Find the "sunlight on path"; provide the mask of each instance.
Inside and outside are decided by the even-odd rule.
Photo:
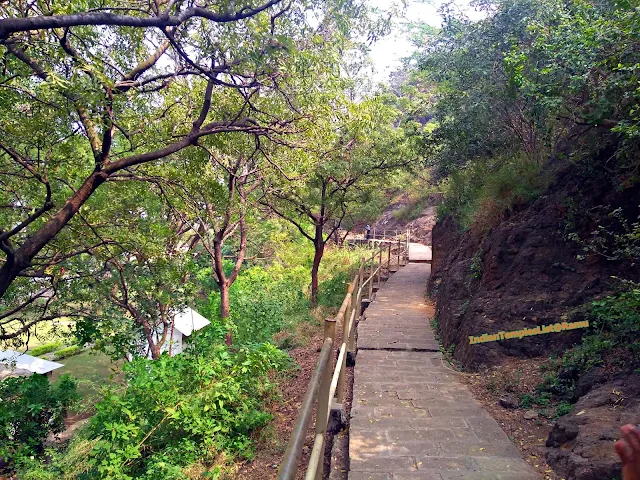
[[[424,297],[431,266],[426,263],[410,263],[392,276],[383,286],[366,312],[366,318],[358,325],[358,352],[356,361],[349,450],[350,462],[349,480],[531,480],[539,478],[521,456],[495,421],[474,399],[466,386],[459,381],[458,374],[444,363],[429,324]]]
[[[432,252],[431,248],[432,247],[417,243],[409,243],[409,262],[430,262],[432,259]]]

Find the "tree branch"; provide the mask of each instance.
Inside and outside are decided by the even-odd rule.
[[[216,13],[201,7],[194,7],[185,9],[177,15],[162,14],[161,16],[139,17],[102,12],[86,12],[73,14],[15,18],[11,18],[0,20],[0,39],[8,39],[12,33],[44,29],[65,28],[76,26],[119,26],[145,28],[150,27],[176,27],[193,17],[200,17],[218,23],[228,23],[252,17],[278,3],[282,0],[271,0],[255,8],[244,7],[234,13]]]

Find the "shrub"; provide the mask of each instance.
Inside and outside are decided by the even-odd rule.
[[[318,301],[319,305],[327,307],[333,307],[341,304],[345,296],[349,282],[352,280],[348,272],[342,271],[344,272],[339,272],[332,278],[320,283]]]
[[[271,341],[275,334],[283,330],[293,330],[296,325],[312,319],[308,296],[312,250],[302,250],[296,258],[286,250],[281,250],[278,255],[281,259],[268,266],[254,266],[243,269],[230,289],[231,325],[234,331],[234,344],[241,345]],[[319,276],[320,280],[319,303],[326,308],[334,308],[340,305],[346,293],[348,283],[355,272],[360,258],[366,255],[370,256],[372,251],[364,249],[334,249],[328,248],[322,261]],[[200,312],[209,319],[219,318],[220,296],[219,291],[213,291],[200,307]]]
[[[79,432],[66,449],[47,451],[48,462],[27,461],[19,477],[28,480],[43,480],[83,478],[119,479],[184,479],[184,468],[194,464],[202,465],[205,478],[216,478],[217,463],[222,458],[231,459],[235,456],[252,458],[251,434],[270,420],[271,416],[264,410],[275,394],[272,372],[290,366],[290,361],[285,354],[270,344],[256,345],[229,353],[222,341],[226,331],[208,327],[194,334],[191,348],[173,358],[165,355],[154,361],[138,357],[123,367],[126,379],[124,388],[111,388],[105,391],[104,399],[96,405],[96,413],[88,425]]]
[[[589,331],[583,337],[581,344],[567,351],[560,360],[550,360],[546,368],[550,373],[545,377],[545,381],[538,387],[539,391],[549,392],[557,396],[572,399],[576,380],[584,373],[607,362],[613,365],[628,366],[640,366],[640,285],[632,282],[622,281],[617,292],[602,299],[592,301],[586,307],[586,317],[590,323]],[[610,356],[614,348],[629,354]]]
[[[565,402],[561,402],[556,406],[555,411],[555,417],[558,417],[563,416],[567,414],[572,410],[573,406],[571,403]]]
[[[592,232],[588,238],[583,239],[575,232],[571,231],[571,225],[567,225],[567,238],[581,246],[585,255],[578,255],[578,259],[584,259],[587,254],[596,254],[613,261],[629,261],[634,262],[640,259],[640,221],[631,222],[626,218],[622,208],[616,208],[598,220],[597,228]]]
[[[40,356],[54,351],[58,349],[62,346],[62,342],[53,342],[41,345],[33,348],[26,352],[28,354],[34,356]]]
[[[45,376],[36,374],[26,377],[8,378],[0,382],[0,458],[4,459],[10,466],[20,462],[25,458],[41,453],[43,443],[50,433],[61,433],[64,429],[64,418],[69,407],[77,400],[76,381],[68,375],[62,375],[55,384],[51,384]]]
[[[475,223],[484,230],[490,228],[503,218],[504,214],[516,205],[531,202],[547,185],[550,178],[537,163],[521,155],[505,159],[478,160],[465,168],[454,171],[442,185],[443,195],[443,202],[438,209],[439,218],[451,214],[465,230]]]
[[[54,360],[60,360],[77,354],[82,352],[83,347],[78,345],[74,345],[56,351],[54,354]]]
[[[286,365],[287,355],[268,344],[241,349],[236,353],[229,353],[225,347],[207,336],[205,331],[186,353],[173,357],[163,356],[155,361],[137,359],[124,367],[127,385],[124,392],[108,394],[96,407],[97,413],[91,420],[92,438],[99,439],[91,453],[92,465],[101,478],[180,478],[181,467],[223,451],[251,458],[250,435],[254,429],[263,426],[271,417],[264,411],[265,397],[271,393],[273,385],[269,379],[269,373]]]

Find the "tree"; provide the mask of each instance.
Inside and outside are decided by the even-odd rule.
[[[633,141],[638,127],[637,109],[632,106],[638,97],[637,89],[630,84],[637,80],[638,47],[637,28],[640,23],[640,15],[630,2],[573,0],[567,1],[500,0],[477,2],[488,14],[486,19],[474,23],[445,4],[443,11],[445,21],[441,30],[418,38],[417,68],[414,74],[434,86],[436,101],[432,108],[434,129],[425,139],[431,163],[444,175],[472,161],[486,162],[491,159],[512,157],[522,153],[533,163],[539,163],[582,136],[586,131],[597,129],[606,136],[611,129],[627,134],[626,141]]]
[[[193,174],[171,182],[172,194],[177,197],[172,207],[182,220],[184,226],[190,230],[193,238],[189,246],[193,250],[198,248],[210,258],[212,277],[220,292],[220,319],[228,319],[230,315],[230,305],[229,292],[239,273],[245,258],[248,237],[247,220],[249,197],[259,185],[258,180],[260,175],[258,141],[257,137],[253,142],[247,138],[230,135],[223,141],[217,143],[216,149],[212,150],[205,146],[207,160],[198,166],[191,162]],[[232,252],[228,248],[228,240],[237,237],[236,247]],[[226,342],[231,343],[230,333]],[[232,260],[226,260],[230,256]]]
[[[375,97],[356,103],[350,102],[335,110],[333,116],[307,140],[311,144],[324,146],[323,151],[315,147],[307,153],[311,157],[309,169],[298,178],[293,179],[284,173],[279,176],[266,179],[261,203],[278,216],[292,223],[304,237],[314,244],[314,256],[311,272],[311,297],[313,306],[317,304],[318,292],[318,272],[327,242],[340,227],[350,208],[367,194],[367,189],[377,187],[377,177],[415,160],[415,154],[412,150],[411,140],[404,135],[404,130],[394,125],[398,112],[381,97]],[[286,152],[301,157],[300,152]]]
[[[170,343],[174,330],[175,315],[187,307],[197,288],[189,278],[188,262],[189,257],[176,251],[164,252],[157,256],[139,249],[122,253],[105,260],[103,272],[96,280],[84,285],[84,301],[77,307],[80,318],[76,323],[76,334],[82,343],[90,342],[115,359],[134,356],[148,356],[156,360],[164,350],[171,352],[174,345]],[[96,296],[105,300],[99,303],[95,301]],[[76,300],[83,298],[76,294]]]
[[[0,51],[4,66],[0,84],[1,139],[0,144],[0,239],[0,294],[6,307],[0,313],[0,340],[15,338],[39,322],[50,319],[47,298],[54,294],[57,280],[50,272],[65,261],[104,245],[94,226],[84,221],[82,212],[98,208],[95,194],[109,182],[135,177],[138,169],[151,162],[165,161],[179,152],[194,151],[205,138],[228,132],[242,132],[273,139],[292,132],[292,125],[306,114],[292,107],[276,116],[255,108],[255,98],[281,99],[283,106],[289,101],[291,80],[306,75],[302,63],[315,64],[322,40],[331,38],[339,49],[341,37],[347,38],[356,20],[367,16],[359,3],[328,2],[320,6],[302,1],[285,4],[279,0],[260,2],[248,0],[244,5],[154,1],[143,5],[107,1],[94,5],[71,2],[61,5],[12,3],[0,5]],[[38,314],[22,314],[23,309],[41,308]],[[312,26],[306,19],[320,18],[320,27]],[[290,71],[291,58],[301,61]]]

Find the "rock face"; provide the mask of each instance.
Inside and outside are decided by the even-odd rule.
[[[578,401],[570,414],[560,418],[555,424],[547,440],[548,453],[547,460],[554,470],[568,480],[608,480],[620,477],[621,465],[612,445],[619,437],[619,426],[629,423],[636,424],[640,422],[640,374],[629,374],[597,386]]]
[[[588,238],[603,220],[606,213],[619,208],[629,223],[636,222],[640,214],[640,184],[622,191],[596,175],[582,176],[574,168],[566,166],[557,172],[556,181],[531,205],[517,205],[489,230],[473,228],[464,232],[450,216],[435,226],[433,233],[433,260],[429,291],[437,303],[438,332],[445,347],[454,346],[453,357],[470,370],[503,364],[511,357],[529,358],[559,355],[579,342],[583,333],[583,329],[483,343],[470,343],[469,336],[478,336],[570,321],[580,321],[580,307],[612,291],[612,276],[640,282],[640,268],[631,262],[609,261],[599,255],[591,255],[582,260],[576,258],[584,252],[581,246],[567,239],[567,233],[576,232],[582,238]],[[614,371],[594,370],[574,375],[575,388],[564,400],[575,404],[571,412],[557,421],[547,440],[549,465],[566,480],[611,480],[619,477],[620,463],[612,445],[619,437],[619,427],[627,423],[640,423],[640,376],[622,362]],[[505,398],[504,408],[510,408],[510,402]]]
[[[612,276],[639,281],[640,269],[628,262],[612,262],[595,255],[580,261],[576,257],[583,253],[579,245],[564,238],[566,229],[577,230],[584,239],[598,226],[584,220],[584,224],[576,220],[568,221],[569,209],[567,205],[580,200],[582,205],[611,209],[619,207],[628,208],[627,218],[634,219],[640,215],[640,185],[618,193],[613,186],[578,178],[567,169],[546,193],[530,206],[517,206],[500,222],[488,231],[463,231],[450,216],[435,226],[433,232],[433,265],[429,291],[437,303],[438,329],[445,346],[455,345],[454,358],[469,368],[498,364],[504,356],[529,357],[557,354],[577,343],[583,333],[581,329],[550,334],[471,345],[468,337],[541,326],[563,321],[564,315],[594,298],[610,292]],[[573,321],[582,320],[574,316]]]
[[[411,231],[411,237],[426,245],[431,245],[432,239],[431,237],[433,228],[436,222],[436,209],[435,205],[441,201],[441,194],[433,194],[426,200],[424,209],[417,218],[408,222],[405,220],[396,218],[394,215],[400,209],[407,207],[409,200],[404,196],[389,206],[372,227],[378,235],[384,231],[392,235],[396,230],[400,236],[408,229]]]
[[[498,404],[504,408],[512,409],[515,409],[519,407],[519,402],[518,398],[514,395],[506,395],[502,397],[501,397]]]

